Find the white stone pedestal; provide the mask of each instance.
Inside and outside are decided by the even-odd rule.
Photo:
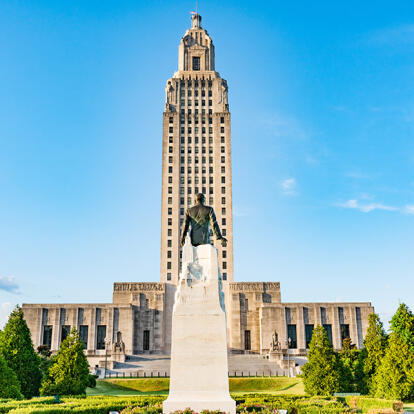
[[[187,238],[183,251],[183,269],[177,289],[172,319],[172,337],[170,383],[169,397],[163,403],[163,413],[167,414],[177,410],[182,410],[188,407],[198,412],[206,409],[219,411],[235,414],[235,401],[231,399],[229,392],[225,310],[217,259],[217,249],[210,245],[203,245],[193,248]]]

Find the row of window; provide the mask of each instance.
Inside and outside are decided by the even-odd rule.
[[[186,100],[181,98],[180,100],[180,104],[181,106],[185,106],[186,102]],[[188,98],[187,103],[188,106],[192,106],[193,102],[193,101],[189,99]],[[207,100],[203,99],[201,101],[201,106],[206,106],[206,101]],[[194,106],[199,106],[199,100],[194,100]],[[208,106],[212,106],[212,101],[210,98],[208,101]]]
[[[187,127],[187,133],[192,135],[193,131],[192,127]],[[198,127],[194,127],[194,133],[196,134],[200,133],[200,128]],[[205,126],[201,127],[201,133],[204,134],[206,133],[207,129]],[[180,132],[181,134],[185,134],[185,127],[180,126]],[[211,134],[213,133],[213,127],[209,127],[208,129],[208,133]],[[169,133],[173,133],[174,131],[174,127],[170,126],[169,129]],[[225,127],[220,127],[220,133],[225,133]]]
[[[210,115],[214,114],[213,113],[212,109],[205,110],[207,109],[203,108],[201,110],[201,114],[204,115],[207,113]],[[180,113],[180,115],[185,115],[186,112],[184,108],[181,108]],[[190,115],[192,114],[192,109],[190,108],[187,109],[187,114]],[[199,114],[199,109],[197,108],[194,109],[194,114],[197,115]]]
[[[192,96],[193,89],[187,89],[187,96],[190,97]],[[180,97],[185,97],[185,89],[181,89],[180,92]],[[198,89],[194,89],[194,96],[197,97],[199,96],[199,91]],[[206,96],[206,92],[205,89],[202,89],[201,92],[201,97],[205,97]],[[212,97],[212,91],[210,88],[208,91],[208,97]]]
[[[181,144],[185,144],[185,137],[183,136],[181,136],[180,140]],[[192,142],[192,137],[190,136],[188,136],[187,140],[188,144],[191,144]],[[194,139],[194,143],[197,144],[199,144],[199,137],[196,136]],[[173,136],[169,136],[169,144],[173,144],[174,140],[173,141]],[[213,144],[213,137],[211,136],[209,136],[209,143],[210,145]],[[204,135],[201,140],[202,142],[202,144],[206,144],[206,138]],[[225,137],[223,136],[221,136],[221,143],[224,144],[225,142]]]
[[[193,198],[189,197],[187,197],[187,205],[192,205],[194,202]],[[180,205],[183,206],[185,205],[185,199],[184,197],[180,197]],[[214,204],[214,200],[213,197],[209,197],[208,205],[212,205]],[[226,199],[227,198],[223,197],[221,199],[221,204],[225,205],[226,203]],[[172,215],[172,208],[168,208],[168,215]],[[172,204],[172,199],[171,202]]]
[[[106,325],[97,325],[96,346],[96,350],[105,350],[106,329]],[[43,325],[43,333],[42,344],[46,346],[51,350],[52,337],[53,329],[52,325]],[[83,348],[87,350],[88,344],[88,325],[80,325],[78,328],[80,338],[83,342]],[[143,330],[143,343],[142,347],[143,351],[151,349],[149,347],[150,330]],[[63,325],[61,328],[61,342],[66,339],[70,332],[71,326],[69,325]]]
[[[199,175],[194,177],[194,182],[195,184],[199,184],[200,179]],[[202,176],[201,178],[201,182],[202,184],[206,184],[207,178],[208,177]],[[185,184],[185,178],[184,176],[180,176],[180,184]],[[173,176],[169,176],[168,179],[168,183],[172,185],[173,180]],[[187,179],[187,183],[190,184],[192,183],[192,177],[188,175]],[[214,177],[213,176],[209,176],[209,184],[213,184]],[[221,176],[221,183],[225,185],[225,176]]]
[[[195,195],[199,193],[200,191],[200,187],[194,187],[194,193]],[[201,193],[203,194],[207,194],[207,188],[205,187],[201,187]],[[192,194],[192,187],[187,187],[186,191],[188,195],[189,194]],[[180,195],[184,195],[185,193],[185,189],[184,187],[180,187]],[[210,195],[213,194],[213,188],[215,187],[208,187],[208,192]],[[221,187],[221,194],[225,194],[226,192],[226,187]],[[168,194],[172,194],[172,187],[168,187]],[[168,204],[172,204],[172,197],[168,197]]]
[[[210,88],[212,87],[212,81],[210,80],[207,81],[203,80],[192,80],[190,79],[186,81],[185,80],[181,80],[180,82],[180,86],[183,87],[187,84],[188,87],[197,87],[200,85],[203,89],[206,85],[207,86]]]
[[[173,156],[169,156],[168,161],[169,165],[173,163]],[[196,156],[194,158],[194,163],[197,164],[199,163],[199,158],[200,157]],[[180,158],[180,163],[184,164],[185,162],[185,158],[186,157],[182,156]],[[187,162],[188,164],[192,163],[192,157],[190,156],[187,157]],[[202,157],[201,161],[203,165],[204,164],[206,163],[206,157]],[[221,160],[220,158],[221,163],[225,163],[225,156],[221,156]],[[213,157],[209,157],[209,163],[213,163]],[[182,173],[184,173],[184,167],[182,167],[181,172]],[[212,173],[212,168],[211,166],[210,173],[211,175]]]
[[[183,112],[180,116],[180,124],[184,124],[186,120],[187,120],[188,125],[192,123],[192,118],[191,116],[185,117],[184,113]],[[198,109],[197,111],[194,115],[194,123],[197,124],[199,123],[198,113]],[[204,124],[206,123],[206,119],[203,115],[201,118],[201,123]],[[210,116],[208,119],[208,123],[211,124],[213,123],[213,120]],[[224,124],[224,117],[220,117],[220,123]],[[174,118],[170,117],[169,122],[171,124],[173,123],[172,119]],[[191,115],[191,111],[190,109],[188,115]]]
[[[286,345],[291,349],[297,349],[297,334],[296,325],[290,323],[287,327],[288,344],[282,344],[282,347]],[[314,324],[305,324],[305,338],[306,348],[309,348],[309,344],[312,338],[314,328]],[[341,343],[343,343],[343,340],[350,337],[349,328],[349,324],[340,324],[341,336]],[[244,350],[251,350],[251,334],[250,330],[245,330],[244,335]],[[332,324],[324,324],[323,327],[327,334],[329,340],[332,345]]]
[[[195,154],[199,154],[200,153],[200,149],[197,145],[195,148],[194,146],[194,152]],[[206,154],[207,148],[203,146],[201,149],[201,153],[204,154]],[[192,147],[188,146],[187,149],[187,153],[191,154],[192,152]],[[180,153],[183,154],[185,153],[185,148],[183,145],[180,150]],[[221,153],[225,153],[225,147],[223,146],[221,146],[221,150],[220,148]],[[209,154],[213,154],[213,147],[209,147]],[[173,147],[171,146],[169,146],[169,153],[173,153]],[[209,161],[212,162],[214,161]]]
[[[197,166],[194,167],[194,172],[195,174],[199,174],[200,168]],[[201,171],[202,174],[206,174],[207,169],[206,168],[205,166],[202,166]],[[168,168],[168,174],[173,174],[173,168],[174,167],[170,166]],[[188,165],[187,170],[188,174],[192,174],[192,167]],[[214,171],[212,166],[210,166],[209,169],[209,174],[213,174]],[[185,173],[185,168],[183,167],[180,168],[180,173],[183,174]],[[221,166],[221,173],[225,173],[225,166]]]

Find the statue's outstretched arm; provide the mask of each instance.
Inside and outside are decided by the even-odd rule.
[[[187,209],[185,216],[181,238],[181,246],[183,246],[184,245],[186,236],[189,229],[190,221],[190,217],[189,212]]]
[[[211,209],[210,212],[210,224],[217,239],[219,240],[223,239],[219,226],[217,222],[215,214],[213,209]]]

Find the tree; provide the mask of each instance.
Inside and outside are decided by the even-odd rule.
[[[51,356],[51,352],[48,346],[44,345],[40,345],[37,349],[39,360],[39,367],[41,371],[42,375],[42,380],[44,380],[48,375],[50,367],[54,364],[55,360],[55,358]]]
[[[25,321],[22,309],[17,306],[10,315],[7,323],[2,333],[0,341],[0,353],[4,358],[7,364],[15,373],[20,384],[21,392],[27,399],[37,395],[38,396],[41,378],[41,373],[39,367],[39,359],[34,350],[30,332]]]
[[[377,314],[374,313],[369,315],[367,333],[364,342],[364,350],[362,351],[363,365],[363,370],[367,391],[375,395],[375,391],[372,380],[380,365],[381,361],[384,356],[387,345],[387,336],[384,330],[382,322]]]
[[[359,364],[360,356],[360,350],[356,349],[350,338],[344,338],[343,343],[342,350],[338,354],[339,359],[338,364],[340,383],[340,390],[343,392],[355,392],[359,390],[360,386],[360,368]]]
[[[67,338],[61,344],[61,346],[55,358],[55,363],[50,367],[47,378],[42,382],[41,391],[41,395],[75,395],[84,394],[89,380],[89,368],[87,360],[83,350],[83,342],[80,338],[75,328],[73,328]]]
[[[5,398],[22,399],[23,397],[22,392],[21,394],[20,384],[18,380],[17,376],[13,370],[9,368],[3,356],[0,353],[0,398]]]
[[[409,344],[405,341],[394,331],[390,336],[389,343],[384,356],[376,373],[373,378],[373,384],[375,392],[375,396],[382,398],[406,400],[414,399],[414,354],[410,349]]]
[[[400,336],[409,346],[412,352],[414,352],[414,315],[405,303],[401,303],[398,308],[396,312],[393,316],[390,322],[390,326],[391,330]]]
[[[373,389],[377,397],[396,398],[405,400],[410,399],[414,399],[414,334],[414,316],[406,304],[400,304],[391,321],[391,333],[385,353],[384,357],[380,360],[380,364],[373,378]]]
[[[318,325],[314,329],[311,341],[309,345],[308,362],[302,367],[302,371],[304,380],[305,391],[312,395],[330,395],[340,390],[339,372],[338,359],[329,340],[326,332],[322,326]]]

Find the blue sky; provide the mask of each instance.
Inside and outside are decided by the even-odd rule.
[[[371,301],[386,323],[401,300],[414,307],[414,3],[405,1],[287,2],[199,1],[199,11],[216,47],[216,70],[228,81],[232,127],[235,281],[281,281],[282,301]],[[16,303],[83,302],[110,302],[113,281],[159,281],[162,112],[165,82],[177,68],[178,43],[189,25],[194,2],[72,0],[67,2],[1,0],[0,13],[0,326]]]

